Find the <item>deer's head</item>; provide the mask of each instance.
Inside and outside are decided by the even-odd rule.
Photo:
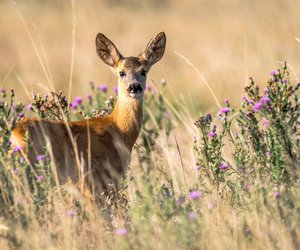
[[[159,61],[162,57],[164,53],[166,44],[166,38],[165,33],[161,32],[154,39],[150,40],[144,51],[137,57],[123,57],[116,47],[107,37],[100,33],[96,36],[96,47],[97,53],[104,63],[105,63],[111,67],[118,78],[118,92],[119,96],[124,96],[139,99],[143,97],[146,84],[147,73],[148,73],[152,65]]]

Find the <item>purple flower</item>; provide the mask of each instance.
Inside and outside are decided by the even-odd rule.
[[[202,192],[198,191],[191,191],[189,194],[189,195],[190,200],[194,201],[192,200],[197,200],[201,198],[202,196]]]
[[[115,94],[118,94],[118,86],[115,86],[114,89]]]
[[[76,214],[73,210],[69,209],[70,210],[67,210],[66,214],[68,217],[72,217],[76,216]]]
[[[43,175],[39,175],[38,177],[37,175],[37,179],[40,181],[44,180],[44,176]]]
[[[108,89],[106,85],[100,85],[98,88],[99,91],[106,93]]]
[[[248,102],[248,104],[254,105],[254,101],[251,99],[249,99]]]
[[[217,137],[217,133],[212,131],[211,130],[208,134],[208,136],[212,138]]]
[[[252,184],[251,183],[247,183],[249,184],[246,184],[245,188],[247,188],[245,189],[249,191],[252,187]]]
[[[79,96],[75,98],[74,102],[78,104],[79,106],[81,104],[83,100],[81,96]]]
[[[269,102],[270,100],[270,98],[266,96],[263,96],[262,100],[261,101],[262,104],[265,104]]]
[[[268,88],[265,88],[263,91],[264,94],[267,94],[269,92]]]
[[[283,81],[282,79],[282,84],[286,84],[287,82],[287,80],[285,78]]]
[[[92,101],[92,94],[91,96],[90,94],[86,96],[86,98],[89,102]]]
[[[78,103],[73,102],[73,103],[70,104],[70,108],[73,110],[74,110],[78,107]]]
[[[24,117],[24,113],[20,112],[18,115],[19,118],[23,118]]]
[[[17,168],[14,170],[14,174],[17,175],[19,174],[19,168]]]
[[[119,236],[126,236],[128,233],[127,229],[123,228],[120,228],[115,230],[115,234]]]
[[[39,161],[43,161],[47,159],[48,158],[44,155],[38,155],[37,157],[36,155],[36,160]]]
[[[201,166],[196,166],[196,170],[198,173],[201,169]]]
[[[269,126],[269,120],[266,119],[264,122],[264,127],[267,129]]]
[[[224,163],[221,163],[219,167],[221,170],[225,170],[229,168],[229,165],[227,163],[223,162]]]
[[[15,147],[13,151],[15,153],[20,152],[22,149],[22,147],[18,145],[18,146]]]
[[[43,106],[42,106],[39,108],[40,112],[44,112],[45,111],[45,107]]]
[[[19,163],[22,163],[20,164],[24,163],[25,159],[22,155],[19,159]]]
[[[28,112],[29,111],[33,111],[33,105],[31,104],[30,103],[27,107]]]
[[[280,197],[280,193],[277,191],[275,191],[274,194],[275,199],[279,199]]]
[[[221,109],[221,113],[225,113],[225,114],[231,111],[230,108],[226,107],[225,107]]]
[[[175,203],[176,207],[181,207],[184,202],[184,198],[180,198],[177,200],[176,201]]]
[[[269,159],[271,157],[271,153],[268,151],[267,150],[266,155]]]
[[[229,104],[229,100],[227,99],[225,99],[224,102],[228,107]]]
[[[189,220],[195,220],[197,218],[197,214],[193,212],[189,212],[188,216]]]
[[[270,76],[273,76],[277,74],[278,72],[275,70],[270,72]]]
[[[151,91],[152,88],[151,85],[147,84],[146,86],[146,90]]]
[[[263,103],[262,102],[258,102],[253,106],[253,110],[256,112],[260,110],[260,109],[263,105]]]
[[[213,202],[209,201],[207,204],[207,206],[210,210],[211,209],[215,208],[215,204]]]

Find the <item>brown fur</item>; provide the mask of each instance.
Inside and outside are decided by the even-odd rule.
[[[141,76],[141,70],[149,70],[152,63],[145,58],[123,58],[112,42],[107,39],[103,34],[98,34],[96,41],[96,47],[99,57],[107,64],[113,68],[118,77],[121,70],[126,72],[126,77],[119,77],[118,85],[119,95],[118,100],[112,113],[104,118],[95,118],[74,122],[62,122],[33,118],[24,118],[18,123],[12,133],[12,140],[15,145],[20,145],[27,154],[30,162],[34,164],[36,161],[36,155],[45,154],[45,149],[47,146],[50,156],[53,156],[57,169],[59,180],[62,184],[70,179],[74,182],[84,179],[90,188],[95,188],[97,192],[107,191],[111,183],[118,188],[120,178],[124,176],[127,167],[130,161],[130,157],[133,146],[139,134],[142,125],[143,113],[143,96],[145,87],[146,77]],[[141,85],[143,90],[141,94],[133,97],[128,93],[128,86],[133,83],[137,83]],[[161,54],[153,56],[150,52],[145,52],[153,57],[161,58],[163,54],[160,49]],[[165,36],[160,34],[164,40],[161,46],[165,46]]]

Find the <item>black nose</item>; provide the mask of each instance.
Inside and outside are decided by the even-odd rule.
[[[127,90],[129,93],[138,94],[136,93],[141,93],[143,89],[144,88],[142,88],[140,83],[133,83],[131,84],[130,84]]]

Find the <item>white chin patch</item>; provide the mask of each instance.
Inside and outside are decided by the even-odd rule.
[[[140,92],[131,92],[129,93],[130,97],[136,98],[140,96],[141,96],[142,92],[138,91]]]

